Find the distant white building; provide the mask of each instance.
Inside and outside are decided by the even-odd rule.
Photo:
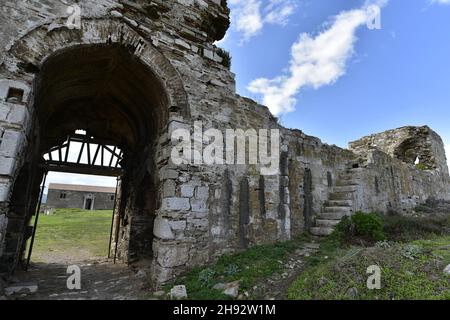
[[[60,184],[52,183],[49,186],[47,201],[47,206],[54,208],[77,208],[87,210],[112,210],[114,206],[115,194],[115,188],[83,185]]]

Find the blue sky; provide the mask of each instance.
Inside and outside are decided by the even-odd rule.
[[[349,142],[369,134],[407,125],[428,125],[442,136],[450,154],[450,0],[239,0],[228,0],[232,14],[232,25],[225,38],[217,44],[230,51],[233,57],[232,70],[236,75],[238,92],[267,105],[278,115],[285,126],[302,130],[308,134],[319,137],[326,143],[338,145],[345,148]],[[87,176],[51,173],[49,182],[58,182],[115,186],[115,179]],[[381,10],[381,29],[369,29],[366,23],[372,16],[369,5],[377,5]]]
[[[320,137],[325,142],[346,148],[348,142],[369,134],[407,125],[429,125],[442,136],[446,144],[450,146],[450,1],[412,0],[369,1],[353,0],[228,0],[232,10],[232,26],[227,35],[218,45],[230,51],[233,57],[232,71],[236,74],[237,88],[241,95],[250,97],[269,106],[274,113],[278,114],[285,126],[300,129],[308,134]],[[381,8],[381,29],[369,29],[357,14],[363,12],[373,3]],[[317,73],[319,79],[305,79],[308,72]],[[322,62],[330,63],[330,70],[320,70]],[[295,76],[291,71],[293,63],[298,68]],[[291,52],[295,44],[298,48],[296,55]],[[265,78],[262,84],[255,80]],[[289,89],[294,82],[295,90]],[[329,57],[321,57],[328,52]]]

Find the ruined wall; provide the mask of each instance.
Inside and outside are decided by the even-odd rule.
[[[59,1],[27,0],[18,5],[15,1],[6,1],[0,12],[2,32],[0,38],[0,91],[0,208],[0,268],[10,272],[17,261],[21,246],[20,228],[14,229],[8,221],[13,215],[10,205],[13,188],[24,162],[36,161],[36,148],[40,145],[38,104],[43,98],[39,90],[48,89],[51,85],[37,81],[45,61],[61,52],[69,52],[83,46],[95,53],[96,48],[125,49],[131,60],[140,62],[142,69],[132,69],[142,78],[126,87],[122,83],[119,90],[146,98],[146,87],[139,92],[131,91],[147,81],[161,84],[161,95],[154,102],[127,96],[124,101],[151,109],[155,117],[148,126],[161,126],[153,140],[138,148],[141,152],[130,161],[132,169],[126,173],[121,188],[118,216],[121,220],[118,239],[119,257],[127,261],[148,258],[153,261],[153,277],[156,282],[164,282],[193,266],[210,262],[222,254],[258,244],[290,239],[313,226],[317,217],[329,204],[344,181],[351,181],[352,199],[347,202],[353,209],[381,210],[411,208],[413,204],[432,196],[443,198],[448,197],[448,173],[442,165],[443,157],[438,137],[425,134],[427,143],[423,155],[435,157],[434,166],[428,171],[420,171],[390,156],[388,143],[378,151],[363,146],[352,151],[328,145],[299,131],[282,128],[266,108],[236,94],[234,76],[229,69],[229,58],[212,43],[222,38],[229,25],[229,12],[225,1],[214,0],[102,1],[78,1],[81,8],[81,29],[67,29],[67,6]],[[173,164],[170,154],[177,143],[169,138],[176,129],[185,129],[192,133],[192,146],[208,145],[209,140],[195,134],[212,128],[224,132],[228,129],[278,129],[280,133],[279,172],[271,175],[261,175],[261,164],[231,165]],[[81,67],[70,69],[71,74],[54,72],[55,76],[92,79],[90,73],[83,74]],[[19,216],[17,225],[25,226],[30,216]],[[397,134],[392,134],[392,143],[403,143]],[[141,73],[145,66],[152,74],[151,78]],[[8,253],[2,249],[9,243]],[[107,59],[99,53],[98,60]]]
[[[441,137],[427,126],[419,127],[408,126],[372,135],[350,143],[350,148],[358,153],[364,153],[371,149],[377,149],[396,159],[400,160],[406,164],[413,165],[418,160],[420,164],[423,164],[422,168],[432,170],[438,169],[444,177],[448,174],[448,168],[444,145]]]
[[[350,148],[361,158],[362,168],[356,174],[362,189],[358,194],[357,208],[366,211],[395,211],[407,213],[413,213],[415,205],[425,202],[428,198],[443,199],[449,199],[449,178],[447,161],[443,142],[439,135],[428,127],[404,127],[369,136],[350,143]]]
[[[339,173],[345,170],[356,157],[353,153],[335,146],[331,146],[323,143],[320,139],[306,135],[298,130],[286,130],[285,134],[289,143],[289,170],[291,203],[292,225],[294,233],[297,235],[312,226],[315,217],[322,211],[324,206],[328,199],[333,187],[335,187],[338,181]]]
[[[415,207],[429,199],[434,199],[449,200],[449,180],[439,172],[434,170],[422,170],[417,168],[413,165],[406,165],[402,162],[389,156],[381,151],[374,150],[366,154],[362,166],[354,172],[355,179],[358,181],[358,189],[355,195],[355,209],[367,212],[397,212],[405,214],[413,214]]]

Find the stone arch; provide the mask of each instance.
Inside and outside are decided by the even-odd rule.
[[[51,68],[80,55],[72,55],[78,50],[88,54],[92,51],[99,52],[117,51],[116,54],[126,56],[131,62],[133,72],[136,76],[131,79],[138,80],[144,77],[146,72],[150,72],[158,88],[163,88],[158,106],[155,111],[160,113],[155,123],[147,124],[150,116],[138,118],[138,112],[132,112],[131,117],[148,126],[160,126],[158,133],[151,132],[152,138],[144,140],[150,144],[134,146],[133,158],[129,157],[126,163],[134,163],[133,170],[127,170],[122,182],[120,208],[120,240],[123,244],[123,260],[135,259],[136,251],[148,250],[154,238],[137,239],[137,237],[146,236],[152,231],[156,211],[160,204],[158,189],[160,165],[152,157],[158,154],[155,147],[171,119],[189,119],[190,113],[187,95],[181,77],[168,59],[135,30],[117,19],[84,19],[81,30],[70,30],[62,24],[43,25],[34,29],[16,41],[8,51],[0,68],[0,80],[5,79],[8,89],[0,84],[6,93],[9,88],[20,89],[21,97],[13,97],[15,102],[24,106],[27,113],[26,119],[36,119],[47,110],[41,106],[54,104],[62,105],[62,99],[46,100],[47,93],[56,91],[41,86],[47,78],[55,82],[57,71],[49,73]],[[26,132],[28,142],[20,146],[26,155],[35,165],[43,151],[60,141],[46,139],[40,130],[38,121],[30,121],[16,130]],[[126,90],[127,96],[126,102],[137,101],[129,98],[147,94],[152,97],[155,93],[149,93],[148,86],[133,90],[122,81],[120,89]],[[154,195],[152,202],[138,197],[143,189]],[[40,181],[43,172],[37,173],[27,181]],[[57,131],[57,140],[62,137],[61,133],[73,128],[65,127]],[[11,271],[16,266],[7,261],[0,260],[0,265],[5,263]],[[11,174],[11,187],[17,183],[17,174]],[[133,244],[130,240],[130,234],[136,235]],[[71,70],[76,70],[74,60],[72,59]],[[150,231],[144,233],[135,229]],[[23,217],[24,222],[31,217]],[[39,146],[39,150],[35,150],[35,146]],[[63,123],[65,118],[59,118]],[[43,140],[48,141],[44,146]],[[15,254],[16,262],[19,257]],[[141,150],[139,157],[137,150]],[[141,65],[142,69],[137,68]]]
[[[430,169],[436,168],[436,164],[430,148],[427,143],[426,138],[418,135],[418,136],[406,139],[397,146],[394,151],[394,156],[398,159],[407,164],[414,165],[417,158],[419,158],[420,162],[423,166],[423,168]]]
[[[4,73],[8,78],[19,79],[25,78],[29,84],[40,70],[41,66],[56,52],[82,45],[119,45],[124,47],[136,58],[154,72],[167,91],[169,111],[177,113],[185,118],[189,118],[190,112],[188,100],[181,76],[168,59],[155,47],[135,30],[119,19],[110,18],[104,19],[88,19],[84,18],[81,29],[69,29],[64,25],[64,21],[40,26],[32,30],[14,42],[4,59],[0,72]]]

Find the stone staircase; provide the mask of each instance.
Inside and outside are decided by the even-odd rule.
[[[358,186],[353,177],[353,171],[356,169],[347,169],[339,175],[338,179],[330,194],[329,199],[324,205],[323,212],[319,214],[315,221],[315,226],[310,229],[311,234],[318,236],[325,236],[330,235],[333,231],[335,226],[340,222],[343,217],[353,215],[353,193],[356,192]]]

